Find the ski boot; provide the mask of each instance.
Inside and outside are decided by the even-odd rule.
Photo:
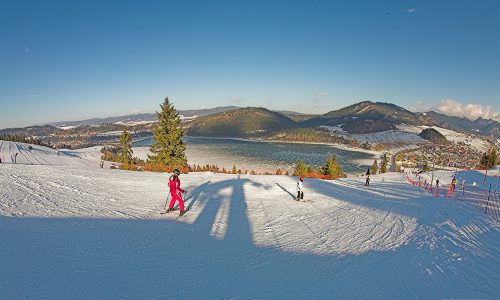
[[[167,213],[174,211],[175,209],[172,207],[173,208],[169,208],[166,210],[166,214]]]
[[[184,210],[180,210],[179,217],[182,217],[185,213],[185,211]]]

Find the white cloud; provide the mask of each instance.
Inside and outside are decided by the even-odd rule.
[[[410,8],[406,10],[408,11],[406,12],[411,13],[415,13],[416,12],[416,8]]]
[[[463,104],[456,101],[452,99],[447,99],[440,101],[440,103],[431,107],[430,109],[440,113],[453,116],[464,117],[469,119],[474,120],[480,117],[484,119],[491,119],[495,120],[500,121],[500,112],[493,111],[492,107],[488,105],[484,106],[479,104]]]
[[[490,105],[472,104],[463,104],[455,100],[451,99],[441,100],[437,105],[430,105],[425,102],[421,101],[415,103],[409,107],[409,110],[413,112],[421,112],[434,111],[451,116],[465,117],[469,119],[474,120],[480,117],[484,119],[491,119],[495,120],[500,121],[500,112],[495,112]]]
[[[143,109],[137,109],[129,111],[129,114],[139,114],[146,113],[147,111]]]
[[[313,100],[314,103],[318,103],[321,98],[327,96],[328,94],[328,93],[323,91],[319,91],[318,93],[317,91],[315,98]]]
[[[242,98],[238,96],[234,97],[233,96],[230,100],[230,102],[236,103],[240,103],[242,102]]]
[[[425,112],[430,110],[430,106],[427,103],[420,101],[410,106],[409,110],[413,112]]]

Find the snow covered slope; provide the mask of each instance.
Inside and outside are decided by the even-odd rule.
[[[95,147],[82,150],[57,150],[46,147],[0,140],[0,158],[3,163],[14,163],[28,165],[45,165],[62,166],[85,167],[90,167],[94,168],[99,166],[100,158],[100,151],[101,147]]]
[[[53,165],[0,164],[0,298],[225,298],[309,299],[320,298],[497,298],[500,293],[500,232],[497,224],[473,207],[459,202],[432,198],[416,187],[406,184],[401,174],[373,175],[370,188],[364,187],[362,179],[331,181],[305,179],[305,202],[294,201],[296,178],[285,176],[263,176],[196,173],[181,175],[182,186],[188,190],[186,206],[190,209],[185,218],[176,221],[174,214],[160,215],[166,200],[168,174],[137,172],[95,168],[70,163]],[[74,158],[92,162],[91,158]],[[49,152],[40,157],[54,155]]]

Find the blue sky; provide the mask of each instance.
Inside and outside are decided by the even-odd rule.
[[[74,120],[157,110],[164,97],[168,95],[177,109],[191,109],[230,105],[263,107],[310,113],[323,113],[363,100],[390,102],[408,108],[453,107],[456,114],[467,113],[467,106],[475,112],[497,117],[500,107],[500,1],[199,1],[4,1],[0,1],[0,128],[38,124],[51,121]]]

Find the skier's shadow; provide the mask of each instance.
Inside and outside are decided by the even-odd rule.
[[[284,187],[278,183],[276,183],[277,186],[281,188],[281,189],[289,194],[293,199],[294,200],[296,200],[296,196]]]
[[[213,184],[206,183],[203,190],[209,193],[199,200],[205,204],[203,209],[198,216],[195,223],[208,225],[211,228],[205,228],[209,231],[207,235],[213,235],[212,230],[214,225],[220,225],[226,230],[221,239],[225,242],[229,242],[242,247],[250,249],[254,246],[253,242],[251,229],[247,213],[247,207],[244,186],[249,183],[254,187],[265,187],[261,184],[247,179],[241,179],[239,176],[238,179],[233,179],[217,182]],[[224,192],[229,189],[232,189],[230,195]],[[221,213],[226,215],[221,219]]]
[[[210,183],[212,181],[208,181],[203,184],[199,186],[190,192],[188,199],[185,200],[190,200],[188,206],[186,207],[186,211],[189,211],[197,200],[199,199],[200,195],[206,188]]]

